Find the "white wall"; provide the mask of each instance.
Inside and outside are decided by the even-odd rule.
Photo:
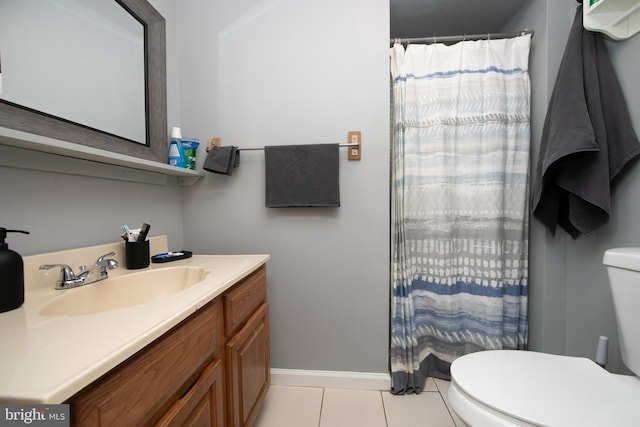
[[[183,135],[200,138],[204,142],[211,136],[221,136],[223,144],[243,147],[285,144],[346,142],[348,130],[361,130],[364,144],[361,162],[348,162],[346,150],[340,150],[340,208],[269,209],[264,207],[264,152],[242,151],[240,166],[231,177],[209,174],[185,193],[185,240],[191,249],[201,253],[270,253],[272,258],[268,265],[268,297],[270,302],[271,363],[274,368],[376,372],[387,372],[389,320],[389,79],[388,62],[389,0],[250,0],[239,2],[196,0],[178,1],[181,119]],[[199,165],[205,155],[201,149]]]

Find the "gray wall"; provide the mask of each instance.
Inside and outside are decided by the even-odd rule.
[[[187,247],[201,253],[271,253],[268,269],[271,308],[272,360],[273,367],[371,372],[387,372],[389,281],[388,165],[389,105],[387,44],[389,19],[387,0],[343,0],[297,2],[292,0],[229,2],[197,0],[152,0],[152,4],[167,18],[168,90],[169,126],[183,126],[183,135],[197,137],[222,136],[223,143],[243,146],[344,141],[348,130],[362,130],[364,143],[362,162],[347,162],[343,151],[340,165],[342,205],[339,209],[272,210],[264,208],[264,160],[262,152],[243,152],[240,168],[230,177],[209,174],[189,190],[179,187],[172,178],[166,187],[0,167],[0,226],[32,230],[32,236],[11,236],[11,247],[24,255],[115,241],[120,224],[148,221],[155,233],[168,234],[171,248]],[[533,350],[592,357],[599,334],[611,337],[610,369],[622,372],[609,287],[601,260],[606,247],[638,245],[640,230],[635,220],[640,197],[640,170],[634,165],[622,179],[612,199],[613,214],[610,223],[600,231],[574,241],[560,233],[554,238],[532,219],[530,251],[530,343]],[[528,28],[536,30],[531,51],[532,105],[532,166],[536,161],[544,115],[573,16],[574,1],[530,0],[505,30]],[[633,82],[640,63],[640,35],[626,41],[608,44],[631,110],[635,128],[640,130],[640,87]]]
[[[388,198],[389,115],[388,62],[389,5],[387,0],[277,1],[247,2],[151,0],[167,21],[168,126],[182,126],[184,137],[222,136],[225,143],[243,146],[319,142],[346,142],[348,130],[362,130],[364,146],[361,162],[348,162],[345,149],[341,150],[340,174],[342,206],[338,209],[269,210],[264,207],[264,153],[244,152],[240,169],[231,177],[209,175],[188,191],[178,186],[174,177],[166,187],[4,167],[0,167],[0,226],[30,230],[32,235],[10,237],[11,248],[24,255],[118,241],[120,224],[152,223],[152,233],[168,234],[171,249],[186,247],[200,253],[269,253],[273,257],[268,267],[271,310],[272,363],[273,367],[374,372],[387,372],[389,291],[388,286],[389,239]],[[205,154],[200,150],[200,165]]]
[[[181,113],[183,133],[202,139],[220,135],[223,144],[243,147],[288,144],[346,142],[348,130],[362,130],[363,145],[362,161],[348,161],[346,149],[340,150],[340,208],[269,209],[264,207],[264,152],[242,151],[240,166],[231,177],[209,174],[185,193],[185,241],[199,253],[269,253],[272,258],[268,265],[268,297],[270,301],[271,365],[276,368],[373,372],[387,372],[388,357],[389,267],[389,84],[388,57],[389,5],[387,0],[298,0],[229,2],[225,1],[181,0],[178,5]]]
[[[593,358],[599,335],[609,335],[610,345],[608,369],[615,372],[627,372],[620,359],[616,326],[610,289],[602,259],[605,249],[615,247],[640,245],[640,227],[636,226],[637,207],[640,203],[640,169],[633,164],[624,175],[612,197],[612,217],[606,226],[590,235],[573,240],[561,230],[553,237],[536,219],[531,219],[530,261],[530,343],[533,350]],[[555,1],[549,0],[535,0],[528,3],[509,25],[509,29],[532,28],[536,30],[531,60],[531,73],[533,89],[532,110],[532,170],[535,170],[546,108],[555,80],[577,4],[572,0]],[[640,38],[636,36],[628,40],[607,43],[630,110],[635,129],[640,132],[640,88],[637,84],[637,69],[640,65]]]
[[[572,295],[567,300],[567,354],[593,354],[597,335],[607,335],[612,339],[613,353],[618,358],[618,344],[611,295],[605,268],[601,265],[603,252],[608,248],[617,247],[640,246],[640,228],[637,223],[640,203],[640,165],[636,164],[631,165],[619,180],[613,193],[611,206],[612,214],[608,225],[584,238],[567,242],[567,295]],[[626,41],[607,43],[630,111],[636,133],[640,133],[640,87],[637,82],[638,75],[637,71],[640,66],[640,36],[636,36]],[[621,365],[612,360],[611,369],[620,369]]]
[[[0,166],[0,227],[30,230],[31,236],[13,235],[8,239],[10,247],[23,255],[27,255],[118,241],[121,224],[137,227],[144,221],[152,225],[151,234],[167,234],[171,248],[181,248],[183,244],[183,192],[176,178],[169,178],[167,186],[136,183],[37,171]],[[177,84],[177,64],[175,13],[175,0],[152,0],[151,2],[167,20],[167,41],[168,121],[171,125],[179,125],[179,116]]]
[[[530,216],[529,303],[530,334],[529,339],[530,348],[534,350],[563,354],[565,346],[565,317],[564,310],[565,292],[564,267],[565,263],[564,234],[559,234],[554,240],[538,222]],[[548,102],[550,97],[568,33],[567,21],[570,14],[570,5],[568,1],[554,3],[547,0],[533,0],[525,4],[521,10],[506,27],[504,31],[515,31],[527,28],[535,30],[530,56],[530,74],[532,89],[531,112],[531,161],[530,172],[534,174],[540,147],[540,139]]]

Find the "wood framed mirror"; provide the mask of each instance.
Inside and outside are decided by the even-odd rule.
[[[61,140],[146,160],[166,163],[167,153],[166,71],[165,20],[159,12],[145,0],[113,0],[143,25],[144,49],[144,109],[145,131],[144,140],[137,141],[100,129],[82,124],[6,100],[0,98],[0,126],[7,128]],[[33,26],[28,29],[33,32]],[[91,108],[90,104],[85,108]]]

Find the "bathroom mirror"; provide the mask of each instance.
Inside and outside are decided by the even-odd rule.
[[[0,91],[0,126],[84,145],[138,158],[166,163],[167,144],[165,22],[163,17],[145,0],[7,0],[0,5],[0,60],[2,76]],[[27,20],[16,19],[28,16]]]

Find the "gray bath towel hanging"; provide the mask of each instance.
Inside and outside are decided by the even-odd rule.
[[[231,176],[234,168],[238,168],[239,164],[240,154],[238,148],[234,146],[220,147],[214,145],[211,148],[205,159],[203,166],[204,170],[214,173],[223,174]]]
[[[584,30],[582,22],[582,5],[577,11],[557,77],[544,125],[533,193],[533,214],[555,235],[556,225],[560,226],[575,239],[583,233],[589,233],[603,226],[609,220],[611,182],[629,161],[640,153],[640,143],[634,131],[626,104],[605,44],[600,33],[594,33]]]
[[[312,144],[310,145],[265,146],[265,200],[266,207],[340,207],[339,186],[339,144]]]

